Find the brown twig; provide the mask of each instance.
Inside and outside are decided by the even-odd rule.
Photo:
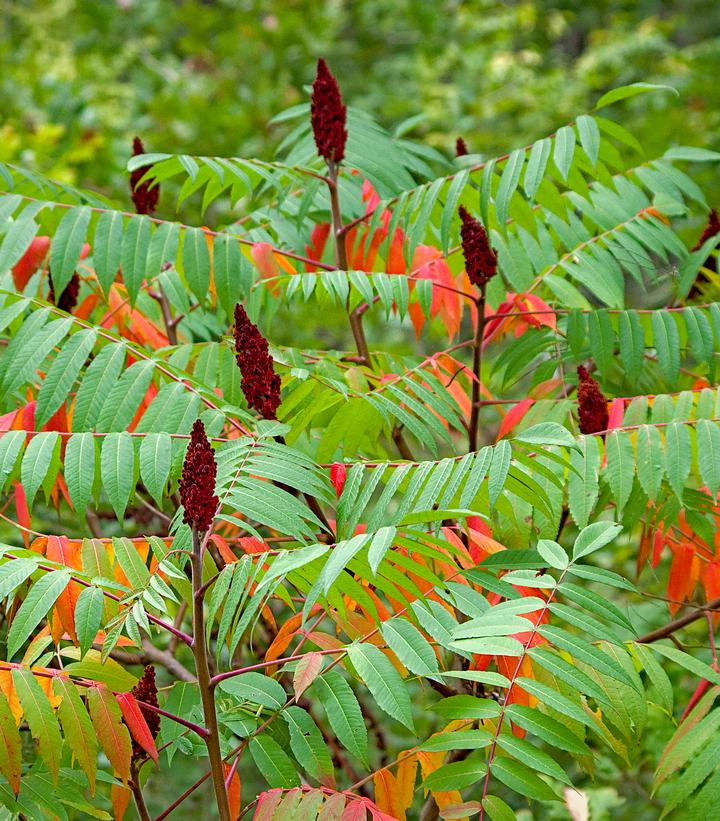
[[[667,624],[636,639],[637,643],[651,643],[666,638],[672,638],[672,634],[678,630],[699,619],[703,618],[706,612],[720,609],[720,596],[707,603],[705,606],[699,607],[693,611]]]

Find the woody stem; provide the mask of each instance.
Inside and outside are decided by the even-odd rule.
[[[327,164],[328,168],[327,184],[329,189],[333,239],[335,247],[336,263],[339,270],[348,271],[347,253],[339,201],[339,192],[337,183],[338,177],[338,165],[330,159]],[[362,322],[362,314],[355,311],[350,311],[348,303],[348,313],[350,325],[359,357],[363,360],[363,364],[370,365],[370,356]]]
[[[139,775],[134,761],[131,765],[131,773],[130,784],[140,821],[152,821],[144,800],[144,797],[139,782]]]
[[[202,578],[202,563],[201,536],[196,527],[192,526],[192,542],[193,548],[191,556],[192,587],[193,595],[193,642],[192,646],[205,723],[208,734],[204,739],[207,748],[219,817],[220,821],[230,821],[230,814],[219,741],[219,734],[215,704],[214,691],[210,684],[210,676],[205,635],[204,610],[204,592]]]
[[[486,320],[485,314],[486,286],[484,282],[480,287],[480,295],[476,301],[478,314],[473,343],[473,377],[470,419],[468,429],[469,452],[477,451],[478,424],[480,405],[480,376],[482,361],[482,344]]]

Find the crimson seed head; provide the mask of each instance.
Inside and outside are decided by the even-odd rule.
[[[197,419],[194,423],[188,448],[183,465],[179,488],[184,511],[183,521],[196,528],[199,533],[205,533],[211,526],[219,501],[214,492],[217,469],[213,451],[201,420]]]
[[[151,186],[150,182],[147,181],[139,185],[138,184],[146,172],[149,170],[150,166],[144,166],[134,170],[130,176],[130,186],[132,199],[138,214],[150,214],[156,209],[159,197],[159,185]],[[135,137],[133,143],[133,157],[145,153],[141,138]]]
[[[329,70],[325,60],[320,58],[317,65],[317,71],[311,98],[311,123],[318,154],[329,162],[340,163],[344,157],[345,145],[347,139],[346,120],[346,109],[336,80]]]
[[[706,240],[720,233],[720,217],[715,209],[711,209],[709,216],[708,221],[697,243],[692,249],[692,252],[700,249]]]
[[[235,326],[234,330],[236,357],[242,376],[241,387],[249,407],[254,408],[264,419],[275,419],[280,400],[280,378],[274,371],[272,358],[269,353],[267,340],[263,337],[256,325],[250,320],[242,305],[235,306]]]
[[[77,304],[80,286],[80,279],[77,273],[74,273],[67,285],[60,295],[60,297],[56,300],[54,288],[52,281],[52,274],[50,274],[50,289],[48,297],[48,301],[53,302],[58,308],[70,314]]]
[[[468,154],[468,149],[465,140],[461,137],[456,138],[456,157],[464,156]]]
[[[137,701],[159,707],[154,667],[148,664],[145,668],[142,676],[131,692]],[[155,712],[140,705],[141,712],[154,739],[160,731],[160,716]],[[133,740],[133,759],[140,759],[148,757],[146,751]]]
[[[577,371],[579,380],[577,392],[580,430],[584,434],[591,434],[607,430],[609,417],[606,399],[597,383],[583,366],[578,366]]]
[[[459,208],[459,214],[462,222],[461,229],[461,239],[467,274],[471,282],[478,287],[483,287],[497,272],[497,254],[491,246],[486,232],[482,224],[470,215],[462,204]]]

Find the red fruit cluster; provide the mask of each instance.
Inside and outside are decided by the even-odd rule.
[[[145,703],[159,708],[155,678],[155,671],[153,665],[147,665],[142,676],[131,692],[137,701]],[[160,729],[160,716],[156,712],[140,706],[142,714],[153,737],[156,738]],[[147,752],[133,740],[132,745],[132,755],[134,760],[147,758]]]
[[[607,430],[609,418],[607,400],[597,383],[583,366],[578,366],[577,371],[579,380],[577,392],[578,400],[579,422],[580,429],[583,434],[592,434]]]
[[[263,337],[256,325],[250,320],[242,305],[237,304],[235,308],[234,318],[235,322],[234,334],[235,340],[236,359],[242,375],[241,387],[249,407],[254,408],[264,419],[275,419],[280,400],[280,378],[274,371],[272,358],[269,353],[267,340]]]
[[[461,241],[467,274],[472,284],[478,287],[484,287],[487,283],[497,272],[497,254],[490,244],[487,233],[481,223],[470,215],[462,204],[459,208],[459,214],[462,222],[461,229]]]
[[[77,304],[80,286],[80,279],[77,273],[74,273],[67,285],[56,301],[54,287],[52,283],[52,276],[50,273],[50,289],[48,297],[48,301],[53,302],[58,308],[70,314]]]
[[[131,174],[130,179],[130,186],[132,199],[138,214],[150,214],[156,209],[159,197],[159,185],[155,185],[151,188],[151,183],[147,181],[139,185],[138,184],[147,171],[149,170],[150,166],[144,166],[134,170]],[[142,142],[139,137],[135,137],[133,143],[133,157],[145,153]]]
[[[697,243],[692,249],[692,252],[700,249],[706,240],[720,233],[720,217],[715,209],[711,209],[709,216],[708,221]]]
[[[455,149],[456,153],[456,157],[464,156],[468,154],[468,149],[465,140],[461,137],[456,138],[456,145]]]
[[[193,425],[190,443],[185,457],[179,486],[180,496],[184,509],[183,521],[196,528],[199,533],[205,533],[212,524],[219,501],[214,492],[217,468],[213,451],[201,420],[197,419]]]
[[[347,139],[346,120],[346,109],[336,79],[331,73],[324,59],[320,58],[317,65],[317,71],[311,98],[311,123],[318,154],[329,162],[340,163],[344,157],[345,145]]]

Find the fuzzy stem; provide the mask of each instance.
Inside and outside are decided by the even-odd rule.
[[[133,795],[140,821],[151,821],[151,817],[148,811],[139,782],[138,772],[134,761],[131,765],[131,776],[129,784]]]
[[[347,253],[339,201],[339,192],[337,183],[338,177],[338,166],[332,161],[328,161],[328,174],[327,181],[329,189],[333,238],[335,246],[336,263],[339,270],[348,271]],[[359,356],[365,365],[370,365],[370,354],[362,323],[362,314],[355,311],[348,310],[349,322]]]
[[[484,283],[480,289],[480,295],[476,302],[478,313],[473,346],[473,363],[472,368],[474,376],[472,387],[471,412],[468,430],[468,436],[469,452],[477,451],[478,424],[480,405],[480,374],[482,362],[482,344],[486,320],[485,315],[486,287]]]
[[[213,689],[210,684],[210,673],[208,661],[203,608],[204,596],[202,577],[202,564],[201,539],[196,527],[192,527],[193,550],[191,558],[193,601],[193,651],[203,710],[205,724],[208,734],[204,739],[207,748],[218,811],[219,821],[230,821],[230,816],[227,793],[225,785],[222,757],[219,741],[219,734]]]

